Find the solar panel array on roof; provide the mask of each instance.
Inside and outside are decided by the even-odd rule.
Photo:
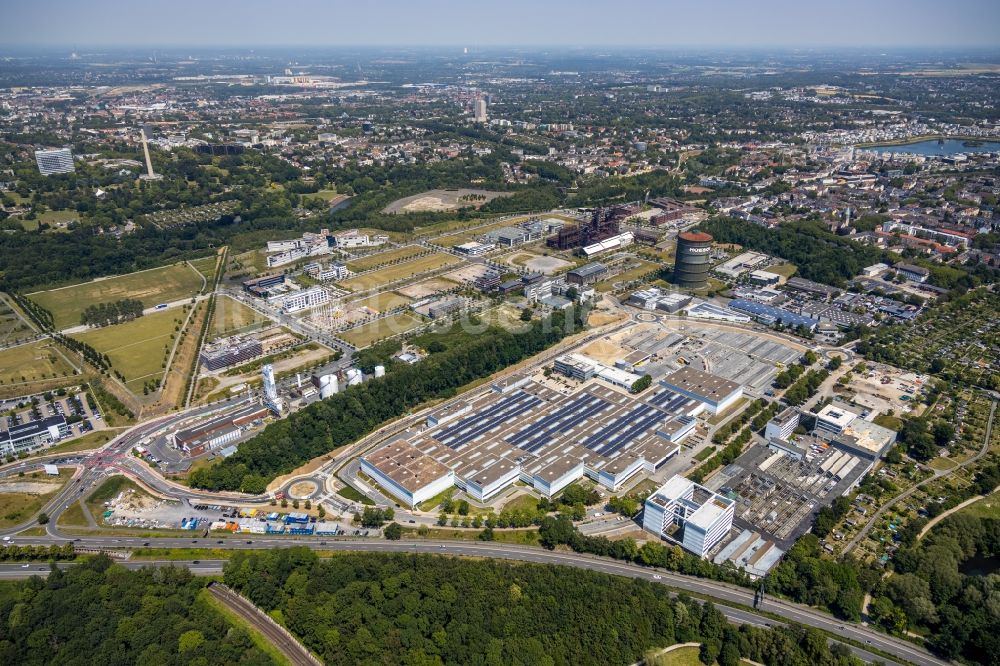
[[[693,400],[668,389],[663,389],[646,402],[662,409],[668,412],[676,412],[689,403],[694,402]]]
[[[648,405],[640,405],[620,417],[613,422],[585,440],[583,444],[586,448],[593,450],[603,456],[608,457],[613,455],[640,435],[646,432],[650,427],[664,419],[664,415],[660,410]]]
[[[439,432],[435,438],[452,449],[457,449],[487,432],[523,414],[541,403],[540,399],[524,391],[518,392],[499,401],[487,409],[465,418]]]
[[[811,328],[819,324],[818,320],[800,315],[784,309],[755,302],[743,299],[734,299],[727,305],[731,308],[758,316],[763,316],[772,317],[787,326],[805,326]]]
[[[535,452],[548,444],[556,434],[565,432],[609,407],[610,403],[599,397],[589,394],[584,394],[538,421],[530,424],[506,439],[507,442],[531,453]]]

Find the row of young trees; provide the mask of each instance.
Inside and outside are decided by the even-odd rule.
[[[100,327],[131,321],[143,315],[144,306],[141,300],[125,298],[111,303],[101,303],[89,305],[81,314],[80,323],[87,326]]]
[[[737,666],[741,658],[779,665],[851,666],[861,663],[840,649],[832,651],[823,635],[812,629],[733,627],[713,604],[696,601],[684,595],[674,598],[666,588],[644,580],[620,578],[590,571],[492,560],[469,560],[422,555],[390,554],[351,554],[323,561],[304,547],[235,554],[224,568],[224,581],[283,623],[327,664],[476,664],[484,666],[554,666],[558,664],[624,664],[638,662],[647,650],[683,642],[700,642],[703,663]]]
[[[299,466],[304,462],[359,439],[389,420],[399,416],[429,399],[450,397],[461,387],[536,354],[560,340],[566,334],[582,327],[581,313],[557,312],[547,319],[537,321],[518,335],[500,328],[492,328],[477,336],[471,336],[462,344],[427,358],[417,364],[398,368],[382,377],[350,388],[267,427],[262,433],[242,444],[236,454],[210,467],[197,470],[190,477],[191,486],[215,490],[239,490],[252,493],[262,493],[270,480]]]

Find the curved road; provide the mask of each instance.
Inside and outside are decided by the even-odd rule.
[[[995,415],[998,403],[994,400],[991,404],[991,408],[982,448],[971,458],[947,470],[936,470],[934,475],[912,486],[879,508],[861,530],[845,547],[843,551],[845,555],[863,541],[880,518],[893,507],[913,494],[922,487],[932,482],[948,476],[961,469],[979,460],[988,453],[990,445]]]

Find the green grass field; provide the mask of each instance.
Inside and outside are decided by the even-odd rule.
[[[404,312],[357,327],[338,335],[344,340],[358,348],[366,347],[379,340],[408,331],[420,325],[421,321],[409,313]]]
[[[232,257],[229,262],[229,271],[242,273],[248,271],[253,274],[263,273],[267,270],[266,257],[264,253],[257,250],[251,250]]]
[[[359,492],[352,487],[346,486],[336,491],[336,494],[348,500],[361,503],[367,505],[374,505],[374,501]]]
[[[192,296],[202,288],[202,278],[188,265],[182,263],[165,267],[108,278],[62,288],[30,294],[31,299],[51,312],[57,330],[80,325],[80,316],[84,309],[92,304],[113,302],[126,298],[140,299],[146,307],[152,307],[160,303],[169,302]]]
[[[215,312],[211,324],[210,337],[214,338],[227,336],[255,329],[269,320],[251,308],[235,300],[225,297],[219,297],[216,302]]]
[[[72,476],[74,470],[70,468],[61,468],[58,478],[41,473],[19,477],[15,476],[7,478],[0,486],[0,527],[10,527],[21,523],[33,515],[67,483]],[[31,485],[30,490],[19,489]]]
[[[704,666],[699,658],[700,648],[691,646],[693,647],[681,647],[651,658],[646,660],[647,666]]]
[[[517,497],[503,505],[501,511],[536,511],[538,504],[538,498],[531,495],[524,494]]]
[[[329,201],[338,196],[336,189],[323,189],[313,193],[303,194],[302,198],[306,200],[315,199],[319,199],[325,201]]]
[[[33,332],[32,328],[15,310],[10,304],[10,302],[0,298],[0,343],[7,344],[15,344],[20,340],[31,336]]]
[[[658,269],[658,265],[650,261],[639,260],[640,265],[625,271],[607,280],[599,282],[595,285],[596,290],[602,292],[611,291],[616,283],[625,283],[643,276]]]
[[[76,210],[61,210],[59,211],[48,211],[41,213],[37,216],[37,222],[40,223],[44,222],[54,229],[61,225],[66,224],[75,220],[80,220],[81,216]]]
[[[461,263],[461,260],[453,256],[441,253],[436,253],[402,263],[386,267],[367,274],[348,279],[337,285],[355,292],[377,288],[393,282],[448,266]]]
[[[409,304],[413,300],[394,292],[382,292],[361,300],[351,303],[350,307],[354,309],[365,307],[381,312],[397,307]]]
[[[210,255],[212,256],[205,257],[188,262],[197,271],[204,276],[210,286],[215,274],[215,269],[217,261],[217,255]]]
[[[35,342],[14,347],[0,351],[0,385],[4,385],[48,379],[73,376],[73,369],[52,342],[48,340],[40,340]]]
[[[985,519],[995,520],[1000,519],[1000,494],[993,494],[982,499],[960,510],[959,513]]]
[[[354,272],[360,272],[395,261],[407,259],[427,251],[426,247],[414,245],[400,248],[396,248],[383,252],[362,257],[351,261],[347,263],[347,267]]]
[[[141,391],[144,382],[162,376],[165,370],[160,366],[173,343],[169,336],[175,334],[176,320],[183,317],[179,308],[156,312],[126,323],[87,331],[71,336],[90,345],[99,352],[108,354],[114,369],[125,376],[127,386],[133,391]]]
[[[797,267],[793,264],[787,263],[768,267],[762,270],[788,278],[793,276],[797,271]]]
[[[43,454],[57,454],[92,450],[100,447],[112,439],[121,432],[121,429],[105,429],[91,432],[62,443],[44,450]]]

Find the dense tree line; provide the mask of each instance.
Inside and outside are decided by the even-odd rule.
[[[848,280],[858,275],[863,268],[883,260],[883,252],[877,248],[848,240],[830,232],[824,227],[815,223],[803,222],[783,224],[773,229],[769,229],[746,222],[729,218],[714,218],[700,225],[700,229],[712,235],[717,243],[737,243],[748,248],[783,258],[796,265],[800,276],[810,280],[836,286],[844,286]]]
[[[736,666],[741,658],[791,666],[847,666],[861,663],[838,650],[832,652],[822,634],[811,629],[767,629],[731,626],[717,607],[682,596],[675,598],[664,587],[642,580],[621,578],[590,571],[495,560],[469,560],[405,554],[349,554],[323,561],[305,547],[235,554],[225,567],[225,581],[280,621],[328,664],[381,664],[491,666],[549,666],[634,663],[649,649],[683,642],[700,642],[708,663]]]
[[[191,486],[216,490],[239,490],[260,494],[271,479],[294,469],[306,461],[361,438],[389,420],[432,398],[448,398],[469,382],[489,375],[540,352],[583,324],[578,311],[575,316],[557,312],[550,319],[538,320],[518,334],[494,326],[478,336],[470,336],[465,343],[426,358],[417,364],[400,367],[382,377],[350,388],[267,427],[262,433],[241,445],[236,453],[213,466],[196,470],[190,477]]]
[[[88,326],[101,327],[130,321],[143,315],[144,306],[141,300],[125,298],[115,302],[93,304],[88,306],[81,314],[80,323]]]
[[[267,237],[273,238],[274,231],[302,229],[302,222],[291,216],[286,218],[262,217],[250,220],[245,213],[239,222],[232,216],[224,216],[220,219],[162,229],[151,225],[117,239],[113,236],[100,234],[92,227],[80,226],[58,234],[30,232],[14,234],[0,234],[0,287],[7,291],[84,281],[102,276],[122,274],[169,264],[184,259],[193,259],[204,255],[206,251],[224,245],[238,234],[253,238],[254,231],[268,230]]]
[[[853,621],[860,620],[864,596],[874,588],[880,579],[881,570],[851,559],[837,560],[821,556],[819,538],[814,534],[806,534],[791,548],[781,562],[771,570],[767,577],[768,591],[786,596],[798,602],[826,608],[839,617]]]
[[[894,572],[875,592],[869,611],[873,621],[887,630],[901,633],[908,629],[929,632],[928,640],[931,647],[943,657],[979,665],[996,664],[1000,650],[1000,577],[994,574],[968,575],[963,572],[964,564],[976,557],[992,570],[1000,553],[1000,521],[959,512],[943,520],[916,546],[900,548],[893,560]]]
[[[130,571],[115,565],[104,555],[64,569],[54,569],[46,579],[35,577],[9,584],[0,591],[0,663],[12,666],[23,664],[133,664],[147,666],[238,664],[245,666],[267,666],[275,662],[255,645],[244,631],[232,625],[201,596],[204,582],[195,578],[187,569],[171,567]]]

